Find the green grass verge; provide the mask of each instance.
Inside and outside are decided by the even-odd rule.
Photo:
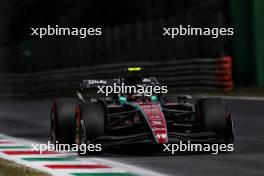
[[[34,169],[29,168],[15,163],[7,160],[1,159],[0,160],[0,176],[49,176],[48,174],[38,171]]]

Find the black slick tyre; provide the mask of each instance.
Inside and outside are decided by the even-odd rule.
[[[63,144],[73,144],[74,142],[75,122],[75,114],[76,108],[79,104],[79,100],[77,99],[67,98],[63,99],[58,99],[54,101],[51,110],[51,139],[54,144],[56,143]]]

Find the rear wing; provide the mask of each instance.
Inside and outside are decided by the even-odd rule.
[[[114,83],[119,84],[119,83],[118,79],[86,79],[82,80],[80,84],[80,88],[81,90],[86,89],[90,89],[97,88],[99,86],[114,86]]]

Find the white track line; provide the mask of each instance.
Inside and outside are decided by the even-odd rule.
[[[264,101],[264,97],[257,97],[243,96],[219,96],[217,97],[221,97],[225,99],[234,100],[241,100],[256,101]]]
[[[133,173],[133,172],[140,175],[145,176],[169,176],[164,174],[163,174],[148,170],[135,166],[133,166],[126,164],[114,161],[108,159],[96,158],[91,158],[91,160],[104,164],[109,164],[116,167],[121,169],[128,170]],[[180,174],[172,174],[175,176],[180,176]]]
[[[38,155],[37,156],[37,157],[46,157],[67,156],[72,156],[79,161],[70,161],[67,163],[72,163],[85,164],[96,163],[113,167],[114,168],[104,169],[98,169],[88,170],[76,169],[70,171],[72,172],[77,173],[87,173],[91,172],[96,173],[96,172],[101,173],[113,172],[120,173],[126,172],[143,176],[167,176],[167,175],[156,172],[139,167],[130,165],[107,159],[97,158],[81,158],[76,155],[78,154],[68,153],[65,153],[61,154]],[[20,158],[25,158],[36,157],[36,156],[37,155],[18,155],[20,156],[12,155],[7,155],[3,153],[2,154],[0,149],[0,158],[3,158],[9,160],[15,161],[16,163],[24,165],[28,167],[32,167],[41,171],[47,172],[48,173],[52,175],[61,176],[69,176],[69,170],[71,169],[50,169],[42,165],[49,164],[64,164],[68,162],[62,161],[57,162],[47,161],[42,162],[34,161],[35,162],[23,160]],[[0,140],[5,141],[9,141],[14,142],[16,143],[11,145],[22,145],[31,146],[31,144],[37,144],[37,142],[8,136],[9,135],[0,134]],[[179,174],[178,174],[174,174],[172,175],[179,176]],[[18,149],[21,150],[27,150],[25,149]],[[14,149],[9,149],[12,150]]]

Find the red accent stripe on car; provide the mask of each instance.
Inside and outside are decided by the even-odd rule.
[[[34,154],[38,155],[42,155],[45,154],[43,155],[50,154],[59,154],[58,152],[48,151],[42,151],[40,154],[40,151],[35,151],[27,150],[23,151],[25,150],[21,151],[13,151],[9,150],[11,151],[2,151],[2,153],[4,153],[8,155],[36,155]]]
[[[149,104],[139,103],[138,105],[142,110],[146,117],[150,127],[153,133],[154,137],[159,144],[166,143],[167,141],[167,130],[165,118],[164,118],[162,110],[160,106],[160,104]]]

